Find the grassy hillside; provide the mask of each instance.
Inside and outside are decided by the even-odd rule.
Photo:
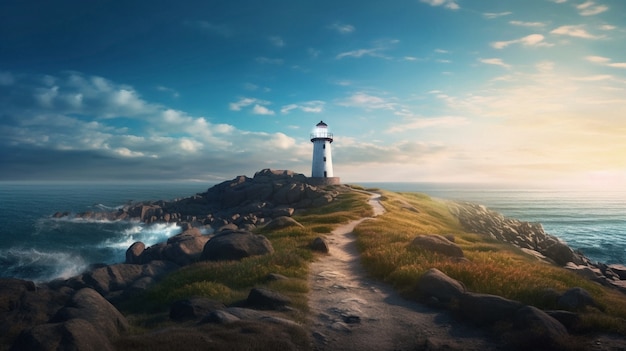
[[[355,229],[363,264],[371,275],[391,284],[406,297],[414,298],[413,290],[418,278],[430,268],[437,268],[451,277],[463,282],[470,291],[498,295],[544,309],[556,309],[552,291],[561,293],[572,287],[581,287],[589,291],[600,305],[600,309],[589,309],[582,314],[584,330],[612,331],[626,335],[626,295],[614,290],[606,288],[559,267],[537,260],[511,245],[498,242],[488,236],[464,232],[457,220],[450,213],[445,202],[432,199],[426,195],[413,193],[393,193],[383,191],[382,203],[387,212],[373,221],[365,221]],[[420,251],[409,247],[409,243],[418,235],[425,234],[453,235],[457,244],[462,248],[467,259],[462,261],[452,259],[430,252]]]

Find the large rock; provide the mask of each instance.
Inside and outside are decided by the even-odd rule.
[[[419,278],[415,290],[418,295],[421,299],[435,299],[435,302],[442,303],[448,303],[455,299],[458,300],[466,291],[465,286],[460,282],[448,276],[436,268],[432,268]]]
[[[311,250],[318,252],[325,253],[329,253],[329,246],[325,239],[321,237],[317,237],[311,242],[309,246]]]
[[[83,319],[76,318],[63,322],[42,324],[25,331],[20,335],[12,346],[11,351],[21,351],[25,350],[34,351],[71,351],[75,350],[86,351],[111,351],[115,350],[108,338],[92,324]]]
[[[461,248],[457,245],[444,237],[439,235],[419,235],[410,243],[411,247],[419,249],[433,252],[441,254],[452,257],[464,257],[463,252]]]
[[[459,308],[462,315],[466,318],[480,325],[486,325],[495,323],[499,321],[508,320],[512,319],[517,310],[525,306],[520,302],[507,299],[500,296],[494,295],[474,293],[465,293],[460,300]]]
[[[525,306],[516,311],[514,316],[513,323],[514,331],[509,339],[514,342],[514,347],[518,349],[542,349],[555,350],[562,349],[563,342],[569,337],[569,335],[564,325],[543,311],[531,306]]]
[[[129,330],[129,324],[125,317],[101,295],[93,289],[85,288],[75,293],[68,304],[63,308],[52,318],[51,322],[56,323],[68,321],[72,319],[81,319],[86,321],[93,325],[95,329],[109,339],[117,337],[123,332]]]
[[[269,254],[275,252],[270,242],[264,235],[257,235],[253,233],[244,231],[227,231],[219,234],[210,239],[206,244],[202,253],[202,259],[214,261],[227,260],[240,260],[246,257]]]
[[[125,263],[132,264],[139,264],[144,262],[141,262],[141,256],[145,250],[146,248],[145,244],[142,242],[135,242],[128,248],[125,254]]]
[[[558,306],[566,310],[575,311],[583,310],[589,306],[593,307],[597,307],[597,304],[588,291],[579,287],[575,287],[568,290],[559,297],[557,301]]]
[[[248,306],[259,309],[275,310],[279,310],[284,309],[287,305],[291,303],[291,300],[287,297],[281,294],[268,289],[260,288],[253,288],[249,293],[246,303]]]
[[[265,225],[264,229],[273,230],[280,229],[293,226],[303,228],[304,226],[291,217],[283,216],[281,216],[274,219]]]
[[[169,315],[172,320],[178,321],[193,320],[201,318],[212,312],[225,308],[225,305],[219,302],[206,298],[197,297],[176,301],[171,306]]]

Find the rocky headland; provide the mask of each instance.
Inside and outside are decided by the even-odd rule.
[[[170,273],[196,262],[241,260],[247,257],[272,254],[274,250],[269,239],[255,232],[256,227],[268,230],[301,225],[291,217],[299,211],[331,204],[342,191],[354,191],[344,186],[316,186],[309,183],[303,174],[265,169],[251,177],[241,176],[219,184],[198,195],[176,200],[134,203],[112,212],[56,213],[55,218],[78,218],[98,220],[127,220],[148,223],[177,223],[184,230],[164,242],[148,246],[138,241],[128,248],[125,262],[111,265],[95,265],[77,277],[40,284],[16,279],[0,279],[0,350],[54,350],[199,349],[272,349],[295,350],[316,348],[309,327],[286,318],[282,313],[293,309],[291,299],[274,291],[263,288],[252,288],[244,301],[228,306],[199,296],[178,301],[169,306],[169,319],[176,325],[139,333],[116,307],[148,290]],[[541,225],[507,218],[480,205],[448,201],[448,208],[467,231],[486,235],[495,240],[512,244],[534,257],[572,270],[601,284],[625,291],[626,268],[595,263],[544,231]],[[460,304],[468,320],[481,324],[486,317],[491,325],[504,320],[516,322],[520,331],[541,330],[540,338],[561,338],[567,334],[567,322],[573,318],[571,314],[556,312],[549,315],[535,308],[495,296],[469,293],[461,283],[433,269],[421,279],[416,288],[422,301],[430,306],[445,307],[453,300]],[[463,251],[454,245],[453,238],[421,235],[410,243],[463,260]],[[574,289],[556,297],[565,303],[591,304],[586,292]],[[308,248],[328,255],[329,244],[321,237],[311,242]],[[440,341],[422,347],[432,350],[455,349]],[[289,279],[276,273],[266,277],[271,280]],[[348,323],[362,320],[357,314]]]

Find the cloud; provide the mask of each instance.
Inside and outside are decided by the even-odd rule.
[[[232,35],[232,30],[228,27],[224,25],[220,25],[212,23],[207,21],[199,20],[187,20],[183,22],[184,26],[198,30],[207,33],[217,35],[224,37],[228,37]]]
[[[419,0],[423,3],[426,3],[432,6],[442,6],[448,9],[452,10],[456,10],[460,9],[460,6],[453,0]]]
[[[503,62],[502,59],[498,58],[491,58],[487,59],[479,59],[480,62],[491,65],[495,65],[503,67],[508,69],[512,67],[511,66]]]
[[[567,0],[549,0],[556,3],[563,3],[567,2]]]
[[[604,12],[608,10],[608,6],[602,5],[598,5],[593,1],[587,1],[581,4],[575,6],[579,11],[580,15],[585,16],[590,16],[599,14]]]
[[[299,143],[293,138],[281,133],[263,133],[238,129],[231,125],[211,123],[208,119],[141,99],[133,87],[119,84],[104,78],[72,72],[56,76],[40,76],[29,74],[15,75],[12,86],[0,86],[0,104],[3,108],[0,124],[0,144],[1,156],[0,179],[91,179],[95,180],[164,179],[230,179],[233,174],[258,171],[258,161],[279,148],[283,157],[267,161],[267,166],[305,171],[310,165],[310,142]],[[250,107],[251,113],[271,114],[266,101],[244,97],[230,105],[234,110]],[[313,110],[319,105],[313,101],[301,104],[303,110]]]
[[[383,50],[380,48],[372,48],[370,49],[359,49],[351,51],[341,53],[336,56],[336,59],[341,59],[347,57],[359,58],[364,56],[377,57],[386,57],[380,53]]]
[[[273,115],[276,113],[264,106],[257,104],[255,104],[252,111],[254,113],[252,114],[263,115]]]
[[[448,50],[440,49],[435,49],[435,51],[434,49],[435,53],[444,54],[450,53],[449,52]]]
[[[174,89],[170,88],[160,85],[159,85],[155,87],[157,91],[165,92],[171,94],[172,97],[176,98],[180,97],[180,96],[179,92]]]
[[[254,60],[259,63],[262,64],[281,65],[284,63],[284,59],[274,58],[262,57],[258,57]]]
[[[511,15],[513,13],[509,11],[505,12],[495,13],[483,13],[484,18],[493,19],[505,16]]]
[[[351,33],[355,31],[355,27],[352,25],[339,23],[335,23],[331,25],[328,27],[342,34],[347,34]]]
[[[502,49],[510,45],[515,44],[520,44],[524,46],[547,47],[554,45],[544,42],[545,37],[540,34],[532,34],[521,38],[508,41],[504,41],[492,42],[491,45],[494,48],[498,49]]]
[[[277,36],[272,36],[268,38],[268,39],[272,45],[273,45],[280,48],[285,46],[285,42],[284,41],[281,37]]]
[[[591,39],[597,39],[604,38],[601,36],[597,36],[587,32],[583,25],[565,25],[559,27],[555,29],[550,32],[552,34],[563,35],[580,38]]]
[[[409,130],[430,128],[439,127],[451,128],[469,124],[468,119],[464,117],[450,116],[445,116],[443,117],[432,117],[428,118],[420,117],[415,118],[407,123],[401,123],[398,125],[390,128],[385,132],[392,133],[396,133],[403,132]]]
[[[281,108],[281,114],[287,114],[294,110],[299,110],[303,112],[312,113],[320,113],[324,111],[324,107],[325,103],[324,101],[314,100],[315,101],[310,101],[302,103],[296,104],[292,104],[286,105]]]
[[[354,107],[366,109],[366,110],[379,109],[395,110],[396,103],[388,99],[377,96],[372,95],[362,92],[358,92],[344,99],[337,102],[337,105],[347,107]]]
[[[514,21],[509,21],[509,23],[516,26],[531,27],[542,27],[546,26],[546,24],[542,22],[528,22],[513,20]]]
[[[603,30],[607,31],[614,30],[618,27],[612,25],[606,24],[599,27],[602,31]]]
[[[616,68],[626,68],[626,62],[610,62],[613,61],[609,58],[604,57],[600,56],[588,56],[584,58],[588,61],[599,64],[602,64],[609,67]]]

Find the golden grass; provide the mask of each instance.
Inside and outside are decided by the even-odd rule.
[[[551,289],[559,293],[573,287],[581,287],[589,291],[605,313],[593,312],[582,314],[585,327],[591,330],[607,330],[619,332],[626,335],[626,327],[623,320],[626,316],[626,295],[601,286],[564,269],[537,260],[511,245],[498,242],[486,236],[464,232],[457,220],[449,212],[445,203],[421,194],[383,192],[383,204],[388,212],[372,221],[365,221],[355,228],[358,246],[362,254],[362,263],[371,275],[387,282],[408,298],[413,298],[414,287],[419,277],[429,269],[436,268],[453,278],[463,282],[470,291],[497,295],[546,309],[556,308],[556,302],[546,297],[546,290]],[[413,249],[409,244],[415,236],[427,234],[453,235],[457,244],[463,249],[467,261],[458,261],[430,252]]]

